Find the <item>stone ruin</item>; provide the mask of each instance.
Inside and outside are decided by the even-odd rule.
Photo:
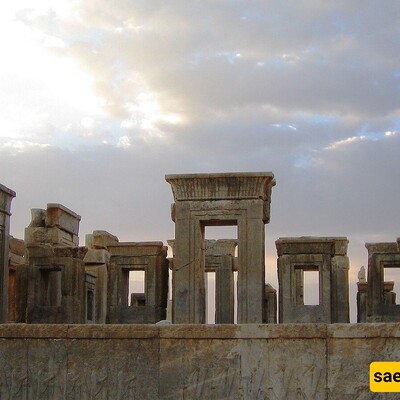
[[[278,257],[279,299],[279,323],[286,323],[321,322],[328,323],[349,322],[349,287],[348,280],[349,260],[347,256],[347,248],[348,242],[347,238],[341,237],[331,238],[301,237],[299,238],[281,238],[276,241]],[[304,305],[304,275],[305,271],[314,271],[318,273],[319,286],[318,291],[319,305]]]
[[[237,324],[296,323],[349,323],[348,239],[344,237],[312,237],[280,238],[276,241],[279,285],[279,319],[277,309],[277,290],[265,282],[265,224],[269,222],[271,195],[275,182],[273,173],[252,173],[167,175],[166,180],[171,186],[174,199],[171,216],[175,224],[175,238],[167,243],[173,248],[173,258],[167,259],[167,247],[161,242],[119,242],[117,237],[105,231],[96,231],[86,236],[85,246],[79,246],[79,224],[81,217],[61,204],[49,203],[46,209],[33,209],[31,222],[25,231],[24,241],[13,238],[9,234],[11,202],[16,193],[0,184],[0,263],[0,322],[74,324],[154,324],[167,318],[175,324],[205,324],[207,290],[204,278],[209,271],[215,273],[216,289],[215,324],[233,324],[235,320],[235,296],[237,303]],[[400,306],[395,303],[394,282],[385,282],[384,275],[385,268],[400,268],[399,241],[391,243],[368,243],[368,280],[363,269],[359,275],[357,300],[358,322],[377,322],[400,321]],[[304,274],[310,271],[318,272],[318,305],[304,305]],[[205,240],[205,226],[238,226],[238,239]],[[144,277],[144,290],[138,294],[129,290],[130,275],[140,270]],[[237,276],[237,296],[235,292],[235,276]],[[168,288],[170,270],[172,287]],[[172,300],[168,301],[169,289]]]

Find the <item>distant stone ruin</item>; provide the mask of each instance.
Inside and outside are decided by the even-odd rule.
[[[167,318],[174,324],[206,324],[206,273],[215,273],[215,324],[237,324],[304,323],[349,323],[348,241],[346,237],[313,237],[281,238],[276,240],[279,287],[279,308],[277,304],[277,290],[265,282],[265,224],[269,222],[271,197],[275,181],[272,172],[258,173],[242,173],[167,175],[166,180],[171,186],[173,195],[172,218],[175,223],[175,239],[168,241],[173,251],[173,258],[167,259],[167,247],[161,242],[119,242],[117,237],[105,231],[96,230],[86,236],[85,246],[79,246],[79,225],[81,217],[61,204],[49,203],[46,209],[32,209],[32,219],[25,231],[24,241],[9,236],[11,202],[16,193],[0,184],[0,235],[1,243],[0,262],[0,322],[70,324],[154,324]],[[368,243],[368,274],[362,269],[359,274],[357,301],[357,322],[379,322],[400,321],[400,305],[396,305],[393,281],[384,282],[384,271],[388,268],[400,268],[399,241],[391,243]],[[205,226],[237,225],[238,239],[205,240]],[[304,304],[304,276],[309,270],[318,273],[318,304],[312,305]],[[138,271],[143,274],[143,290],[137,293],[130,290],[131,274]]]

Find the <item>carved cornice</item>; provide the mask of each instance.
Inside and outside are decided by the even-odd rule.
[[[207,174],[180,174],[166,175],[165,179],[171,185],[175,202],[180,201],[215,200],[232,200],[261,199],[265,201],[270,201],[272,187],[275,185],[274,175],[270,172],[265,172],[255,173],[250,172],[246,173],[229,173]]]

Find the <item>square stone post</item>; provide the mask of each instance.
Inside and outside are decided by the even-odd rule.
[[[3,323],[7,322],[8,306],[8,288],[9,266],[9,238],[11,201],[16,196],[15,192],[0,184],[0,323]]]

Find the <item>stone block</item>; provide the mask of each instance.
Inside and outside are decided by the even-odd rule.
[[[88,250],[84,258],[85,265],[86,264],[108,264],[110,260],[110,256],[108,251],[103,249],[93,249],[93,248]]]
[[[25,230],[25,243],[28,245],[33,244],[48,243],[53,245],[74,246],[79,246],[79,240],[78,236],[72,234],[61,229],[57,227],[53,227],[49,228],[45,227],[27,227]]]
[[[133,256],[137,257],[144,256],[155,256],[162,255],[167,253],[167,248],[163,244],[163,242],[119,242],[121,243],[110,244],[107,246],[111,256]]]
[[[85,237],[85,243],[88,248],[93,249],[107,249],[107,246],[111,244],[115,244],[119,242],[118,238],[115,236],[106,231],[100,230],[96,230],[91,234],[87,234]]]
[[[18,256],[24,257],[25,255],[25,244],[24,240],[13,238],[15,237],[10,237],[9,244],[9,249],[10,253],[12,253]]]
[[[61,204],[49,203],[47,206],[45,221],[45,226],[49,228],[52,227],[57,227],[62,230],[68,232],[73,235],[78,235],[79,231],[79,224],[81,217]]]

